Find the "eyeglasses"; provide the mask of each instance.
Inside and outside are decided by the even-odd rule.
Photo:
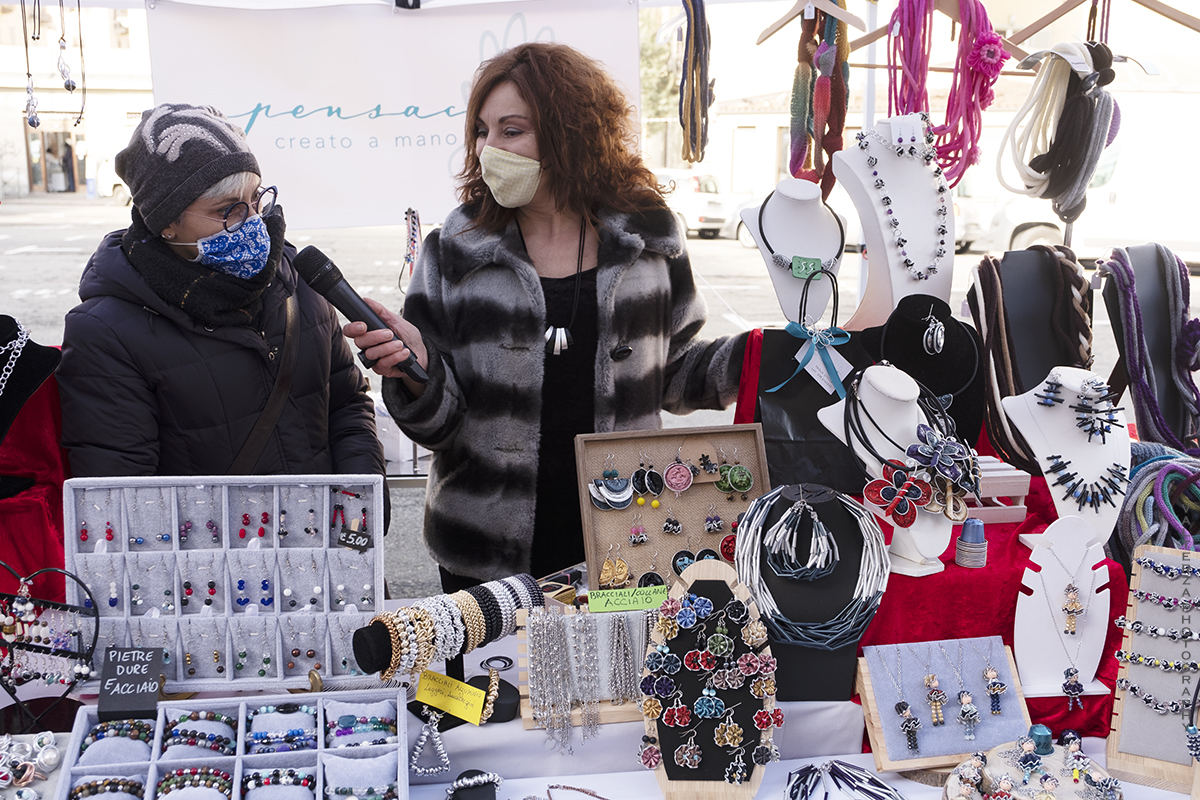
[[[278,191],[274,185],[266,188],[259,188],[249,204],[244,201],[240,201],[225,209],[220,220],[216,218],[185,211],[186,213],[215,221],[222,221],[224,230],[231,233],[238,231],[253,212],[264,217],[269,215],[276,204]]]

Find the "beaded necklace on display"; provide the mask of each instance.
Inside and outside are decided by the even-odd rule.
[[[856,136],[859,148],[867,154],[867,164],[872,170],[873,186],[879,193],[893,241],[906,269],[914,280],[926,280],[932,275],[937,274],[940,264],[946,253],[947,218],[948,210],[946,199],[948,188],[940,166],[936,165],[937,151],[933,144],[934,138],[930,128],[928,114],[922,112],[921,117],[924,127],[924,142],[918,144],[912,136],[907,144],[899,136],[894,143],[886,139],[875,129],[859,132]],[[885,182],[879,175],[877,157],[870,153],[870,139],[874,139],[880,144],[891,149],[898,158],[908,157],[923,162],[926,166],[933,165],[933,173],[936,179],[939,204],[936,213],[939,219],[937,227],[937,245],[934,249],[934,254],[924,269],[918,268],[915,261],[907,252],[908,241],[904,235]]]

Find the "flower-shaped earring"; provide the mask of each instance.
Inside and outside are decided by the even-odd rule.
[[[655,769],[662,763],[662,756],[661,751],[657,745],[657,738],[645,734],[642,738],[642,743],[638,755],[639,762],[645,769]]]
[[[677,747],[674,753],[674,757],[675,763],[679,766],[691,769],[697,769],[702,759],[702,752],[700,747],[695,744],[695,733],[693,732],[685,743]]]

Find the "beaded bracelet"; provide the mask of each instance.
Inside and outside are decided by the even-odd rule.
[[[399,640],[399,648],[400,656],[398,674],[411,674],[417,657],[416,634],[412,619],[407,608],[401,608],[391,614]],[[393,640],[393,648],[395,649],[397,641]]]
[[[1116,627],[1131,631],[1137,634],[1144,634],[1152,638],[1164,636],[1172,641],[1200,641],[1200,632],[1194,632],[1191,628],[1176,629],[1149,625],[1139,620],[1129,620],[1122,615],[1113,621]]]
[[[501,624],[501,631],[498,638],[510,635],[515,632],[516,624],[516,618],[517,600],[511,587],[501,581],[494,581],[484,585],[496,600],[500,610]]]
[[[399,742],[399,737],[394,735],[376,739],[344,743],[326,743],[329,748],[339,749],[366,746],[393,744]]]
[[[248,731],[253,721],[259,714],[276,713],[286,715],[298,713],[304,713],[313,717],[315,722],[316,712],[316,707],[294,703],[285,703],[274,706],[264,706],[252,711],[249,711],[247,717],[247,729]]]
[[[502,620],[500,607],[494,595],[488,590],[480,586],[472,586],[465,590],[476,599],[485,622],[485,642],[495,641],[499,637],[502,630]]]
[[[420,609],[429,614],[434,623],[434,659],[447,660],[457,655],[458,647],[452,647],[453,629],[453,615],[443,602],[444,595],[420,599],[411,607]]]
[[[156,795],[161,796],[181,788],[198,787],[215,789],[228,797],[232,794],[233,783],[230,772],[208,767],[177,769],[166,773],[156,786]]]
[[[545,607],[545,594],[535,579],[530,575],[525,573],[514,576],[515,579],[526,586],[529,590],[531,605],[526,608]]]
[[[187,730],[180,727],[171,728],[170,736],[179,738],[190,739],[194,739],[226,745],[233,743],[232,737],[223,736],[213,733],[209,733],[201,731]]]
[[[278,742],[288,742],[303,738],[315,737],[316,733],[315,729],[297,729],[292,729],[277,731],[267,731],[249,732],[246,737],[253,743],[259,743],[268,744]]]
[[[148,745],[153,737],[153,727],[152,723],[140,720],[120,720],[102,723],[92,728],[87,737],[83,740],[80,750],[80,756],[94,743],[104,738],[129,738],[136,741],[145,741]]]
[[[466,640],[461,654],[469,653],[481,644],[486,636],[486,624],[478,602],[473,595],[465,591],[460,591],[452,594],[450,598],[458,607],[466,629]]]
[[[502,580],[502,583],[506,586],[513,592],[515,600],[519,608],[528,609],[532,606],[532,599],[529,587],[516,576],[511,576]]]
[[[1119,678],[1116,683],[1117,688],[1124,690],[1136,698],[1141,700],[1145,705],[1161,715],[1181,713],[1187,713],[1192,706],[1192,701],[1189,697],[1181,701],[1164,702],[1159,700],[1152,694],[1143,690],[1140,686],[1135,685],[1125,678]]]
[[[1130,651],[1118,650],[1115,654],[1116,659],[1125,663],[1156,667],[1165,672],[1200,672],[1200,664],[1196,661],[1168,660],[1147,656]]]
[[[1142,590],[1138,590],[1131,593],[1139,601],[1148,602],[1162,606],[1165,610],[1174,610],[1176,607],[1185,612],[1189,612],[1195,608],[1200,606],[1200,600],[1193,600],[1189,598],[1174,598]]]
[[[429,668],[436,653],[435,641],[436,633],[436,627],[433,616],[423,608],[409,608],[409,613],[412,620],[416,646],[416,656],[410,674],[419,675]]]
[[[315,780],[312,774],[298,771],[294,769],[277,769],[271,771],[261,770],[250,772],[243,775],[241,785],[243,792],[267,786],[278,785],[298,785],[304,787],[310,787],[315,786]]]
[[[399,669],[402,656],[401,643],[401,637],[398,625],[393,614],[378,614],[371,619],[370,624],[379,623],[386,629],[391,644],[390,653],[390,662],[388,667],[379,674],[382,681],[391,680]]]
[[[108,778],[103,780],[91,781],[73,788],[69,793],[69,800],[75,800],[79,798],[111,792],[128,794],[140,799],[144,797],[144,783],[128,778]]]
[[[372,724],[358,724],[345,728],[340,728],[334,732],[333,736],[340,737],[362,733],[381,732],[396,733],[395,726],[392,725],[374,723]]]
[[[1147,557],[1135,559],[1136,564],[1149,569],[1158,575],[1173,580],[1183,576],[1192,577],[1200,576],[1200,568],[1185,564],[1177,566],[1161,563]]]
[[[236,730],[238,722],[236,718],[218,712],[208,711],[195,711],[182,714],[175,723],[175,726],[188,721],[212,721],[227,725],[230,728]]]
[[[292,742],[282,742],[274,745],[264,744],[251,744],[247,751],[252,754],[279,753],[317,749],[316,736],[299,737]]]
[[[335,787],[327,785],[324,792],[327,797],[333,797],[353,795],[361,800],[365,800],[364,795],[378,795],[396,791],[396,784],[392,783],[379,787]]]
[[[466,635],[466,628],[460,608],[448,595],[442,594],[432,598],[437,602],[441,604],[445,611],[450,626],[448,631],[443,631],[444,646],[443,652],[447,654],[446,660],[453,658],[462,652]]]
[[[492,772],[483,772],[481,774],[469,777],[456,779],[446,790],[446,798],[452,798],[456,791],[460,789],[478,787],[490,783],[494,783],[498,791],[503,784],[503,778],[496,773]]]
[[[488,721],[493,714],[495,703],[498,697],[499,687],[499,671],[495,669],[489,669],[489,682],[485,702],[480,721],[481,724]]]
[[[236,747],[228,742],[228,738],[223,742],[206,740],[202,735],[198,737],[174,736],[163,740],[162,750],[164,754],[168,748],[175,746],[185,746],[211,750],[222,755],[236,755]]]

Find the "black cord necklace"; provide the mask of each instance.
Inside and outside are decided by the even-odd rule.
[[[574,343],[570,328],[574,326],[578,309],[581,287],[587,217],[583,214],[581,222],[572,312],[568,326],[564,327],[559,327],[548,325],[544,335],[546,353],[550,355],[558,355],[565,351]],[[522,244],[529,253],[518,219],[517,225]]]
[[[845,229],[839,216],[822,200],[822,205],[828,210],[838,224],[840,241],[837,252],[833,258],[822,260],[818,258],[799,256],[794,256],[790,258],[776,252],[770,244],[765,234],[763,223],[763,216],[764,210],[774,193],[773,190],[759,207],[758,226],[761,240],[771,255],[774,263],[778,266],[785,269],[791,269],[793,277],[804,279],[823,270],[831,271],[835,265],[839,263],[845,246]]]

